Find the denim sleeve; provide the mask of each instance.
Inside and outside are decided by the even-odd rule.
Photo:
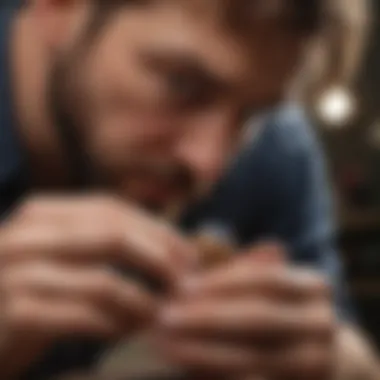
[[[289,159],[280,160],[282,169],[278,171],[278,178],[285,185],[282,189],[281,201],[277,203],[277,218],[268,226],[271,234],[277,236],[289,246],[289,258],[293,263],[314,268],[323,273],[330,283],[334,291],[336,310],[340,318],[348,320],[355,319],[344,277],[344,271],[336,243],[335,220],[331,182],[328,177],[323,151],[307,118],[300,112],[282,120],[283,123],[292,123],[288,131],[292,136],[292,144],[298,148],[288,150],[286,155]]]

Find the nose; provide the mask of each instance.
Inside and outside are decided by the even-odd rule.
[[[190,169],[194,176],[201,184],[212,184],[219,179],[222,173],[230,154],[233,143],[231,123],[231,119],[226,113],[218,112],[213,112],[192,117],[183,130],[176,148],[176,155],[179,160]]]

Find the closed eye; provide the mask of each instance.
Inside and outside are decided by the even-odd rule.
[[[168,98],[176,107],[192,109],[205,107],[214,101],[226,94],[229,87],[223,80],[207,70],[201,63],[193,57],[185,55],[173,53],[169,55],[150,52],[142,55],[143,61],[145,65],[151,72],[155,73],[162,82]]]

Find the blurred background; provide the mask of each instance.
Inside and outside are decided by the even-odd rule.
[[[305,74],[306,84],[304,96],[311,117],[314,121],[325,147],[331,171],[331,179],[335,190],[338,221],[339,243],[342,256],[346,266],[349,286],[362,325],[370,334],[380,349],[380,0],[336,0],[336,6],[341,7],[340,16],[328,27],[326,32],[313,46],[308,63],[309,67]],[[21,0],[2,0],[0,7],[17,5]]]
[[[349,285],[360,320],[380,348],[380,2],[376,0],[340,0],[342,20],[337,20],[324,37],[324,41],[318,43],[313,61],[314,74],[308,92],[308,107],[324,144],[331,171],[331,177],[335,190],[338,221],[340,250],[346,266]]]

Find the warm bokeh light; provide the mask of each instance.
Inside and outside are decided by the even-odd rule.
[[[345,126],[353,117],[357,108],[356,100],[350,91],[343,87],[333,87],[322,93],[316,105],[316,112],[321,121],[328,126],[337,128]]]

